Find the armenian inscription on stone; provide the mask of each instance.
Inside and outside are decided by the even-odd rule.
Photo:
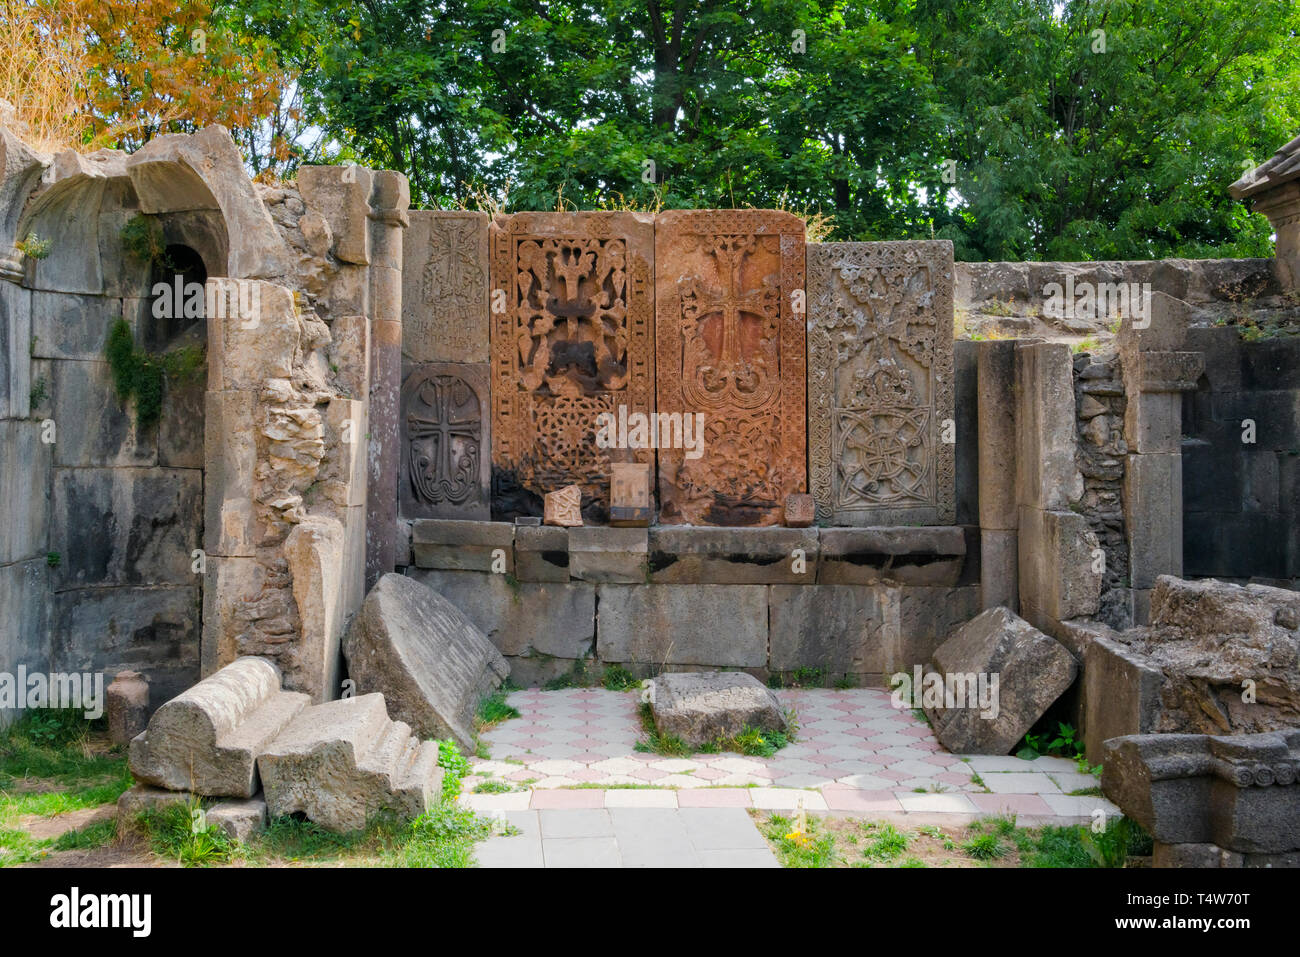
[[[488,304],[488,216],[484,213],[468,211],[411,210],[408,214],[410,222],[403,239],[403,352],[414,361],[487,362],[489,357]]]
[[[493,431],[492,507],[500,515],[539,514],[545,494],[570,484],[581,488],[583,508],[597,522],[607,519],[611,456],[597,439],[602,413],[619,414],[619,407],[649,415],[655,411],[653,303],[654,219],[646,214],[619,212],[575,213],[526,213],[497,217],[491,228],[491,320]],[[637,461],[653,462],[653,450],[635,451]]]
[[[661,212],[656,223],[656,334],[658,414],[703,414],[703,453],[662,445],[659,451],[660,515],[664,524],[765,525],[781,523],[787,494],[806,491],[806,441],[804,265],[804,223],[793,214],[759,210],[705,210]]]
[[[487,375],[485,366],[456,363],[425,363],[410,365],[401,392],[399,501],[402,518],[453,518],[489,520],[489,432]]]
[[[809,244],[808,249],[809,320],[808,325],[809,460],[817,520],[837,525],[946,524],[954,522],[953,246],[947,241]]]

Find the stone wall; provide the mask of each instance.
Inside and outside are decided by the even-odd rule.
[[[744,670],[762,679],[814,672],[828,682],[883,686],[890,674],[925,662],[951,629],[977,614],[979,601],[979,528],[954,526],[875,528],[711,528],[683,526],[640,528],[517,526],[505,523],[417,520],[413,528],[413,565],[404,572],[441,592],[479,626],[511,663],[513,680],[522,685],[543,683],[579,669],[617,663],[643,677],[662,671],[723,668]]]
[[[1097,539],[1105,558],[1097,618],[1117,629],[1129,624],[1129,568],[1123,509],[1123,477],[1127,446],[1123,437],[1125,402],[1123,383],[1115,354],[1099,355],[1083,353],[1075,356],[1073,366],[1078,435],[1076,461],[1084,483],[1084,492],[1077,506]]]
[[[1186,346],[1204,356],[1205,370],[1194,391],[1183,395],[1182,485],[1184,508],[1183,562],[1185,575],[1259,581],[1294,588],[1300,587],[1300,338],[1282,338],[1248,342],[1232,326],[1190,329]]]

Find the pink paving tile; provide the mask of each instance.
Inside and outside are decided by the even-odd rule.
[[[653,768],[647,767],[643,767],[629,773],[629,776],[642,780],[649,781],[653,781],[668,776],[668,772]]]
[[[710,789],[686,789],[677,792],[679,807],[751,807],[751,799],[746,788],[712,788]]]
[[[861,790],[837,786],[826,786],[821,791],[829,810],[842,811],[869,812],[902,811],[901,805],[893,793],[888,791]]]
[[[589,782],[602,780],[610,776],[608,774],[588,768],[568,773],[565,776],[581,782]]]
[[[874,776],[894,781],[902,781],[914,776],[905,772],[889,769],[872,772]]]
[[[972,779],[970,775],[962,774],[959,772],[944,772],[934,776],[936,780],[946,784],[959,785],[966,785],[971,783]]]
[[[960,760],[947,753],[930,753],[917,759],[924,763],[946,768],[959,764]]]
[[[546,747],[554,742],[554,739],[531,738],[517,740],[512,744],[517,749],[532,750]]]
[[[533,790],[530,807],[534,809],[578,809],[603,808],[605,791],[596,789],[565,790],[565,789]]]
[[[584,737],[582,738],[571,739],[566,742],[569,746],[586,750],[592,748],[599,747],[607,742],[603,739]]]
[[[530,779],[536,779],[539,773],[526,769],[522,769],[504,775],[505,779],[510,781],[521,782]]]
[[[1009,813],[1035,815],[1052,815],[1052,810],[1040,796],[1028,794],[994,794],[972,793],[966,795],[980,811],[996,814]]]
[[[728,772],[712,767],[703,767],[694,772],[694,777],[704,780],[715,780],[727,776]]]
[[[923,724],[918,724],[917,726],[905,728],[896,733],[913,736],[919,738],[931,737],[933,733],[932,729],[928,726]]]

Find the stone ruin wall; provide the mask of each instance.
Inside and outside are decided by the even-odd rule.
[[[683,580],[648,564],[639,578],[575,570],[607,548],[566,538],[563,550],[576,569],[562,578],[505,577],[432,558],[438,542],[421,541],[420,518],[488,518],[502,484],[489,468],[500,424],[490,381],[500,370],[488,330],[488,292],[512,218],[437,212],[407,214],[406,181],[397,174],[353,168],[304,167],[296,184],[264,186],[249,183],[227,134],[215,127],[190,137],[164,137],[137,153],[40,156],[4,130],[3,242],[33,232],[56,240],[48,260],[0,263],[2,488],[17,520],[0,532],[0,593],[5,605],[0,667],[135,668],[152,673],[163,698],[241,653],[266,655],[284,667],[288,685],[322,700],[337,693],[339,637],[370,582],[385,568],[401,567],[454,596],[532,680],[546,680],[590,656],[641,667],[743,667],[762,675],[819,667],[833,676],[872,680],[925,658],[951,627],[985,607],[1006,602],[1069,645],[1073,620],[1094,614],[1119,626],[1137,616],[1157,574],[1181,571],[1180,557],[1156,552],[1182,542],[1182,502],[1157,501],[1179,469],[1176,405],[1195,382],[1196,332],[1247,299],[1262,311],[1289,307],[1268,261],[955,264],[951,288],[958,320],[959,338],[946,377],[959,439],[944,479],[952,497],[920,500],[964,539],[934,550],[916,528],[916,547],[957,563],[938,580],[813,577],[804,584],[696,576]],[[137,435],[133,417],[112,398],[102,347],[108,320],[124,314],[146,340],[147,277],[124,258],[115,238],[137,209],[158,217],[169,239],[201,251],[212,288],[231,303],[258,303],[188,333],[208,348],[207,382],[167,396],[157,435]],[[1124,347],[1106,327],[1053,324],[1027,305],[1066,273],[1086,281],[1150,281],[1184,305],[1167,331]],[[455,413],[478,417],[456,440],[480,453],[454,507],[443,511],[409,497],[417,447],[404,430],[417,393],[426,417],[452,393]],[[683,649],[645,643],[648,622],[679,622],[726,597],[744,640],[710,653],[709,611]],[[532,403],[563,409],[586,389],[581,379],[517,371]],[[576,452],[558,438],[527,466],[561,474]],[[512,573],[547,550],[510,526]],[[821,568],[834,569],[837,545],[835,529],[817,531]],[[749,295],[753,277],[740,272],[732,290],[700,287],[692,295]],[[690,269],[712,269],[735,251],[705,246]],[[793,254],[775,233],[755,246],[782,263]],[[582,218],[528,213],[546,228],[563,233]],[[762,311],[783,323],[792,279]],[[1091,355],[1071,357],[1066,342],[1096,338]],[[60,428],[53,447],[38,441],[47,418]],[[616,400],[625,380],[618,370],[601,387]],[[1106,554],[1100,577],[1088,570],[1094,547]],[[599,226],[583,241],[609,245],[609,228]],[[631,285],[648,293],[649,274],[632,271]],[[191,555],[202,547],[205,571],[191,571]],[[805,487],[774,474],[771,488]],[[854,415],[875,415],[863,393]],[[803,414],[802,399],[773,414]],[[825,244],[831,257],[854,244]]]
[[[276,190],[251,183],[229,134],[215,126],[192,136],[163,136],[131,156],[116,152],[41,154],[25,146],[18,131],[0,126],[0,243],[8,251],[0,270],[0,468],[7,517],[0,530],[0,670],[144,671],[153,681],[155,706],[240,652],[264,653],[285,667],[289,684],[326,699],[336,693],[338,635],[364,591],[366,418],[370,355],[371,265],[372,197],[399,212],[406,204],[404,178],[361,170],[305,170],[297,185]],[[229,316],[189,322],[179,334],[152,316],[150,266],[128,255],[120,231],[139,212],[159,223],[165,243],[196,251],[208,278],[205,300],[230,302]],[[186,345],[207,349],[207,370],[164,393],[160,422],[140,429],[133,404],[118,403],[104,351],[109,326],[125,317],[140,348],[155,352]],[[45,257],[25,257],[11,244],[31,234],[52,241]],[[258,314],[240,313],[240,295]],[[401,256],[387,251],[390,268]]]

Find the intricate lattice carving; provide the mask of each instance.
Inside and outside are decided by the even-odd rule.
[[[946,422],[953,422],[952,247],[949,242],[818,243],[808,247],[809,289],[809,434],[812,487],[819,521],[836,524],[947,523],[954,521],[954,444],[943,441]]]
[[[794,310],[802,295],[804,268],[804,230],[802,220],[789,214],[755,210],[667,211],[656,222],[656,321],[658,400],[659,413],[704,414],[704,455],[691,459],[684,449],[660,449],[661,520],[694,524],[748,525],[780,523],[786,494],[805,490],[805,340],[803,315]]]
[[[652,299],[653,223],[649,216],[628,213],[522,214],[496,219],[491,230],[493,296],[498,300],[492,326],[494,447],[494,507],[501,513],[536,513],[542,495],[564,485],[578,484],[593,517],[603,520],[608,498],[610,454],[596,445],[597,415],[624,405],[631,411],[654,412]],[[652,461],[652,451],[638,452],[639,461]]]
[[[488,464],[485,458],[488,446],[486,370],[479,366],[448,363],[427,363],[412,367],[404,382],[401,398],[401,473],[399,477],[399,499],[403,518],[488,518]]]

